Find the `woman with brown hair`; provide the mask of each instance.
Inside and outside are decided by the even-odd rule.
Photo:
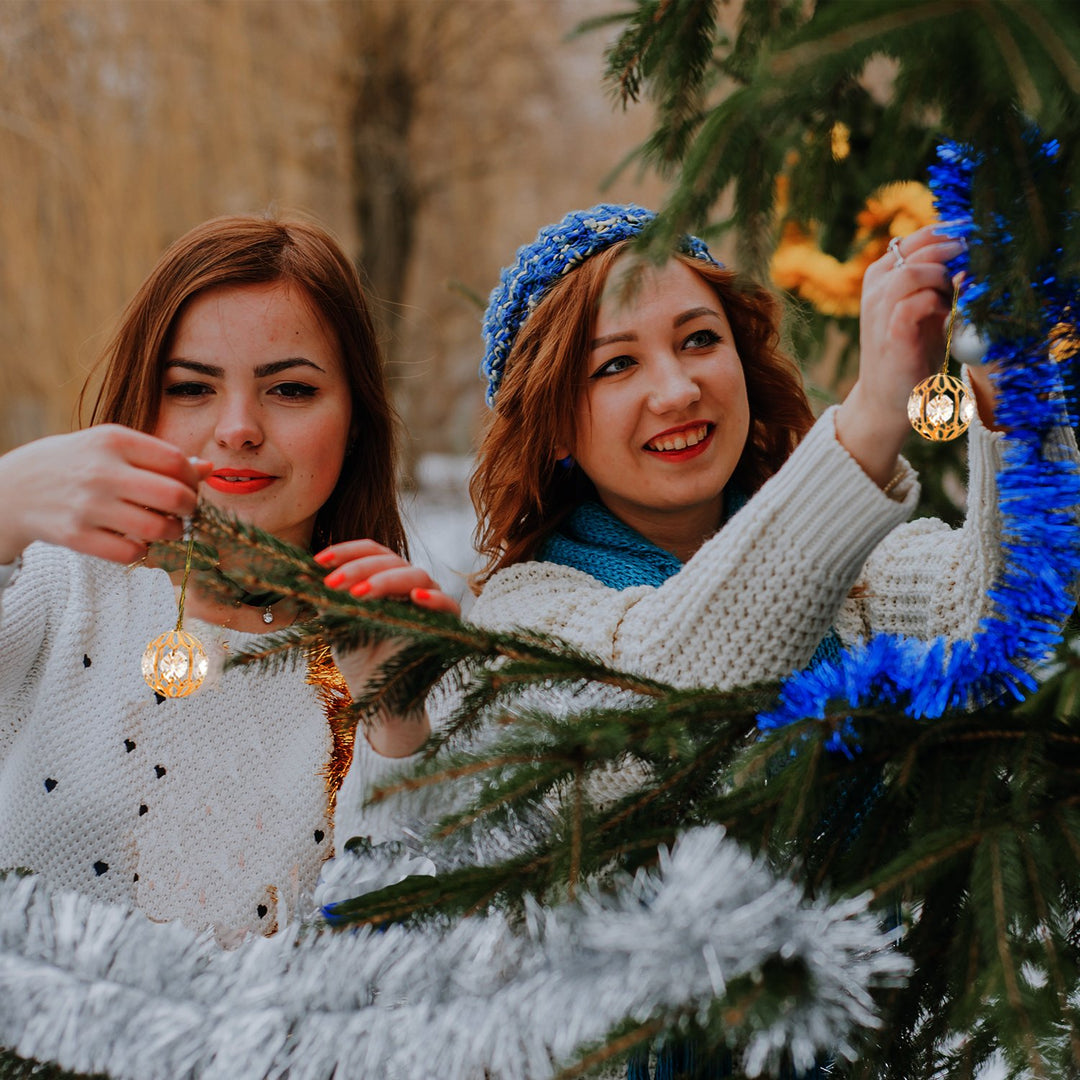
[[[660,267],[643,263],[630,246],[654,215],[638,207],[607,205],[569,214],[520,250],[491,297],[484,324],[487,400],[493,411],[471,484],[484,566],[470,619],[494,630],[525,626],[552,634],[622,669],[685,687],[729,687],[782,678],[801,668],[837,656],[841,645],[878,632],[971,639],[990,608],[987,590],[1004,562],[994,479],[1001,462],[991,383],[983,370],[967,371],[979,407],[969,434],[970,481],[967,522],[954,536],[938,521],[902,524],[918,502],[918,482],[899,452],[910,430],[906,407],[912,387],[940,367],[953,287],[945,265],[962,252],[962,244],[927,227],[895,243],[865,275],[862,298],[859,378],[846,400],[814,421],[797,367],[779,350],[778,305],[769,293],[716,263],[702,240],[684,236],[680,251]],[[703,1057],[697,1044],[677,1039],[659,1048],[653,1075],[645,1053],[629,1060],[629,1080],[680,1075],[729,1076],[732,1060],[722,1051]],[[631,762],[604,778],[600,799],[641,782],[641,766]],[[801,1080],[826,1075],[818,1066]]]
[[[482,590],[469,617],[496,629],[527,625],[556,635],[619,667],[682,685],[730,686],[783,677],[849,642],[877,631],[968,639],[988,610],[986,591],[1003,561],[994,482],[1000,455],[987,373],[968,369],[979,407],[969,435],[970,483],[967,524],[945,543],[942,523],[922,521],[897,529],[918,502],[918,480],[898,453],[910,429],[905,407],[912,387],[940,366],[952,288],[945,264],[962,252],[962,243],[927,228],[906,237],[868,270],[863,288],[859,379],[845,401],[814,420],[796,367],[779,350],[777,304],[767,292],[717,264],[702,241],[686,236],[680,252],[662,266],[644,265],[628,247],[654,215],[634,206],[601,206],[568,215],[523,248],[493,293],[485,321],[487,398],[493,412],[470,488],[478,511]]]
[[[409,566],[395,492],[395,417],[387,394],[376,336],[357,272],[331,235],[313,222],[238,216],[211,220],[181,237],[165,252],[127,308],[103,360],[104,376],[88,428],[24,445],[0,458],[0,657],[0,867],[28,867],[59,887],[137,906],[152,918],[214,927],[221,941],[272,929],[305,908],[332,841],[330,760],[346,751],[335,743],[321,695],[330,673],[312,668],[261,676],[231,671],[210,679],[190,698],[170,698],[147,686],[140,664],[146,644],[176,623],[182,571],[167,572],[147,556],[150,541],[179,538],[198,498],[313,554],[331,585],[371,596],[406,596],[432,610],[458,611],[423,570]],[[187,625],[219,655],[293,622],[300,610],[288,596],[207,589],[193,576],[183,590]],[[427,736],[427,717],[389,717],[356,745],[353,773],[373,782]],[[337,659],[346,683],[357,687],[380,657],[363,648]],[[230,565],[216,567],[228,587]]]

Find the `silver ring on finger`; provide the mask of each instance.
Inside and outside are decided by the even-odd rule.
[[[894,266],[890,269],[898,269],[903,267],[906,262],[901,250],[901,237],[893,237],[890,241],[887,249],[894,257],[895,261]]]

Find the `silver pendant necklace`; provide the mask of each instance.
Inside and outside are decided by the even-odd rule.
[[[284,598],[284,594],[272,591],[250,592],[244,589],[215,566],[215,573],[232,588],[236,605],[243,605],[262,609],[262,621],[269,626],[274,621],[273,605]]]

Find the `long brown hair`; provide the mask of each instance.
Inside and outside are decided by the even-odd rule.
[[[387,391],[381,354],[367,300],[356,269],[331,235],[322,227],[307,220],[241,215],[215,218],[192,229],[167,249],[124,310],[118,331],[98,361],[105,373],[90,416],[90,424],[117,423],[150,433],[156,424],[162,393],[162,373],[174,330],[188,302],[202,291],[216,286],[284,282],[302,288],[338,341],[351,396],[352,424],[349,447],[334,491],[318,513],[312,537],[312,551],[335,541],[367,536],[404,555],[407,543],[396,499],[396,446],[398,421]],[[88,392],[89,379],[78,402],[81,417]]]
[[[532,558],[541,542],[575,506],[596,493],[580,468],[564,469],[555,464],[555,446],[575,444],[576,406],[585,385],[585,362],[603,290],[613,264],[631,243],[626,240],[597,253],[560,278],[547,292],[522,327],[511,350],[469,485],[477,516],[476,547],[487,562],[473,583],[481,587],[497,570]],[[741,280],[735,272],[681,253],[677,258],[712,286],[727,315],[744,371],[750,414],[750,432],[731,482],[749,496],[781,467],[814,420],[796,364],[780,350],[778,300],[762,286]]]

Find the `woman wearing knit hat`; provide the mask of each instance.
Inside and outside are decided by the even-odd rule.
[[[895,243],[865,274],[861,304],[859,378],[846,400],[814,421],[797,367],[779,351],[778,305],[771,295],[718,264],[700,239],[684,236],[679,253],[659,267],[642,263],[629,246],[654,215],[638,207],[605,205],[569,214],[521,249],[492,294],[484,323],[486,399],[493,411],[471,483],[484,566],[470,619],[495,630],[527,624],[595,654],[616,667],[685,687],[729,687],[777,678],[838,655],[840,646],[879,632],[970,640],[992,608],[987,593],[1004,563],[995,478],[1002,462],[992,386],[984,369],[967,369],[978,407],[970,428],[967,521],[953,536],[939,520],[904,524],[917,503],[920,485],[899,451],[910,430],[906,406],[913,387],[940,367],[953,288],[945,265],[963,251],[962,242],[927,227]],[[662,1048],[654,1075],[729,1075],[725,1056],[700,1061],[694,1044],[677,1041]],[[649,1064],[640,1054],[629,1062],[631,1080],[647,1080]],[[616,790],[636,783],[637,766],[609,777]]]
[[[221,595],[147,561],[148,540],[177,539],[198,498],[313,553],[330,586],[369,596],[400,595],[430,609],[458,611],[423,571],[408,565],[395,491],[395,418],[388,399],[375,331],[355,268],[330,235],[312,222],[245,217],[218,218],[190,231],[167,250],[131,302],[106,357],[104,378],[90,428],[29,443],[0,458],[0,748],[0,868],[28,867],[57,887],[136,906],[153,918],[215,928],[221,941],[268,930],[308,910],[320,865],[332,849],[332,803],[351,748],[338,733],[327,710],[343,687],[329,660],[259,676],[232,670],[207,679],[190,698],[172,693],[198,684],[208,660],[173,647],[148,664],[143,650],[184,618],[211,655],[245,648],[260,634],[287,627],[301,612],[295,600],[272,593]],[[392,718],[356,744],[353,773],[372,783],[427,737],[427,717]],[[379,656],[362,648],[339,659],[344,680],[357,687]]]
[[[940,366],[952,290],[945,264],[961,252],[963,243],[925,227],[870,267],[863,285],[859,379],[843,404],[828,409],[815,423],[796,367],[778,349],[778,307],[771,295],[716,263],[701,240],[686,236],[679,254],[660,267],[642,265],[629,246],[654,215],[635,206],[600,206],[571,214],[523,247],[493,293],[485,321],[487,400],[493,411],[470,488],[479,516],[479,549],[487,561],[470,618],[482,625],[506,629],[524,622],[583,647],[614,665],[683,686],[731,686],[786,676],[848,642],[882,631],[923,637],[971,638],[990,608],[986,593],[1003,562],[994,477],[1001,462],[992,388],[985,370],[968,369],[979,407],[969,435],[970,480],[967,523],[946,543],[941,522],[921,521],[899,528],[917,505],[919,482],[898,451],[910,430],[905,407],[912,387]]]

